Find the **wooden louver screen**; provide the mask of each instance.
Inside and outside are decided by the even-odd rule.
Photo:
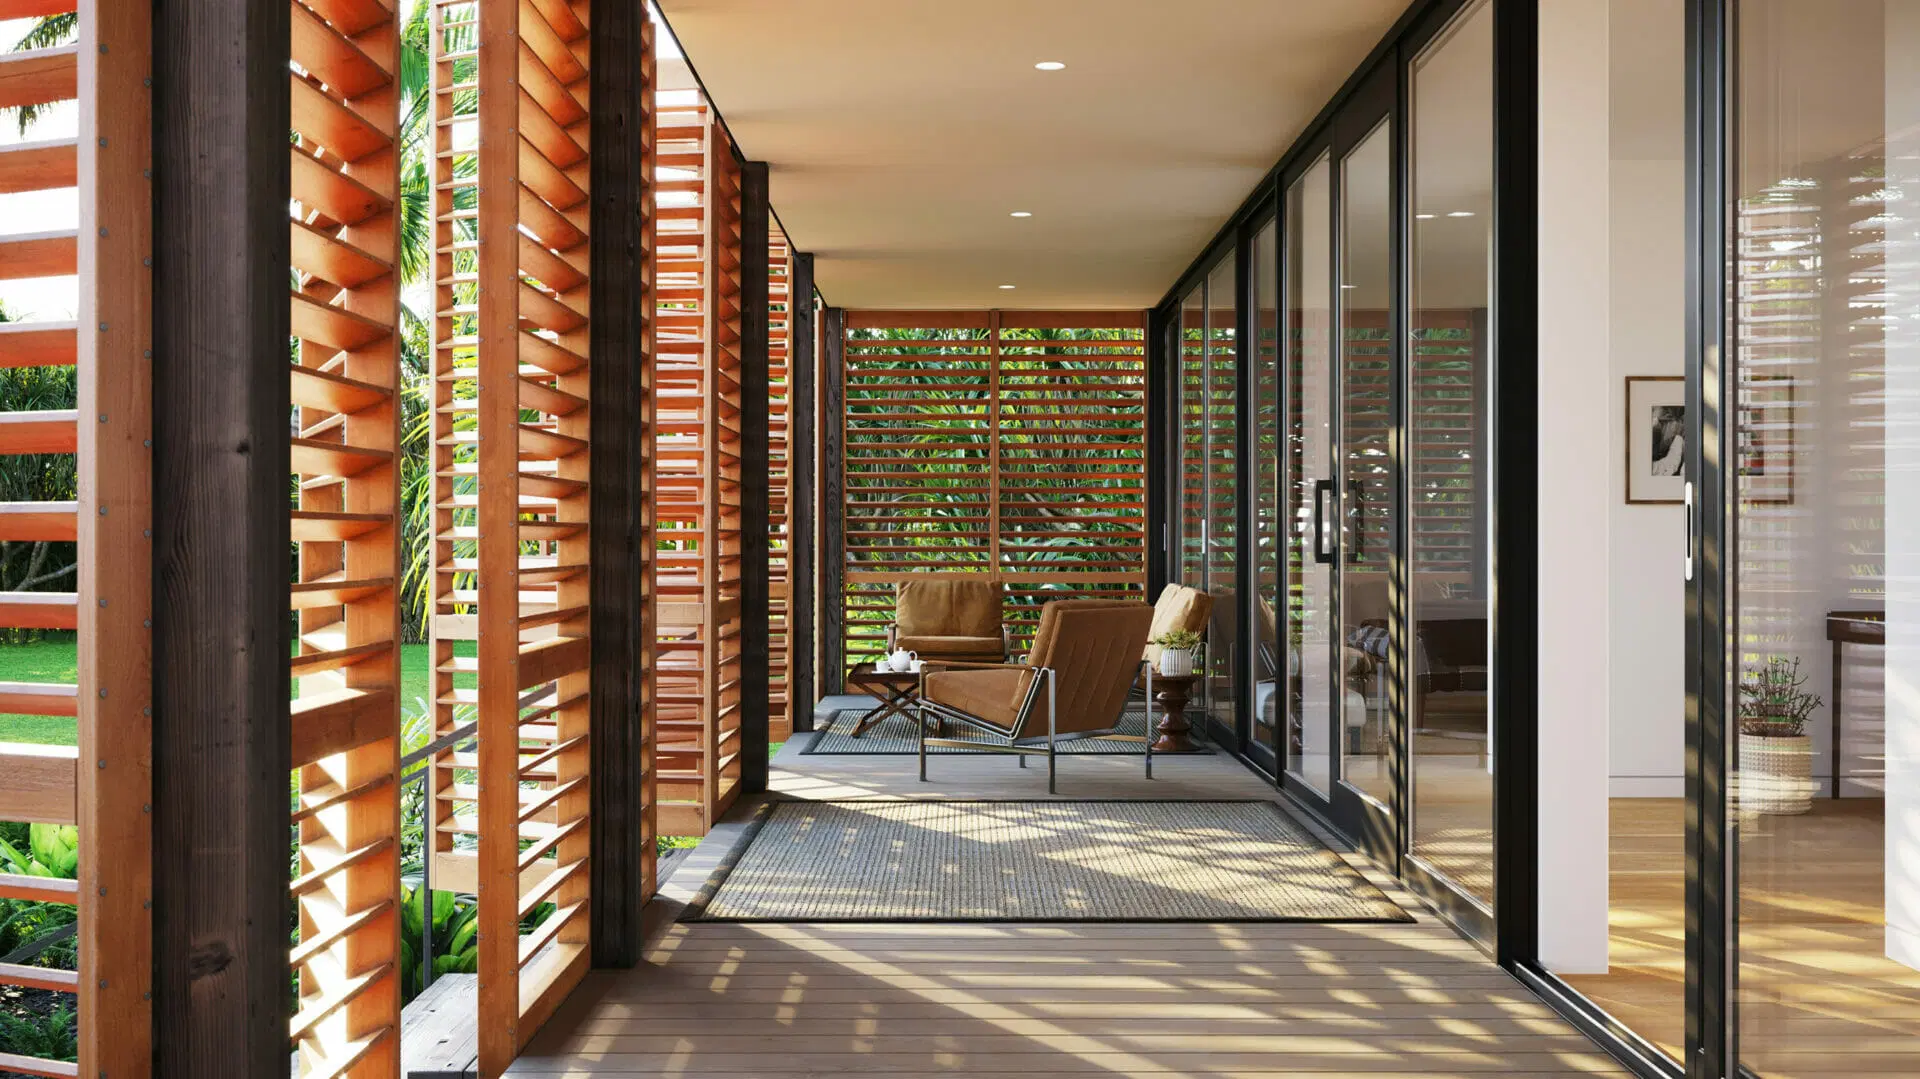
[[[659,105],[658,352],[657,518],[659,611],[657,734],[659,829],[665,835],[703,835],[739,795],[741,731],[741,603],[740,398],[742,256],[740,172],[729,137],[697,95],[685,91]]]
[[[844,449],[845,662],[857,662],[880,649],[896,583],[917,573],[967,571],[994,574],[1007,590],[1006,616],[1019,649],[1029,640],[1043,603],[1056,598],[1140,596],[1145,585],[1145,321],[1139,314],[1002,312],[907,313],[849,312],[846,319]]]
[[[436,738],[472,725],[477,747],[451,749],[434,762],[430,803],[438,884],[479,894],[479,1051],[482,1075],[498,1076],[583,975],[588,963],[589,722],[588,463],[588,34],[586,0],[433,0],[432,45],[435,320],[433,338],[434,510],[433,682]]]
[[[769,232],[769,405],[768,412],[769,482],[768,486],[770,665],[768,712],[771,742],[783,741],[792,731],[794,706],[788,682],[795,665],[794,638],[790,621],[792,583],[790,568],[791,473],[789,438],[792,410],[790,391],[794,297],[791,293],[791,246],[777,223]],[[808,708],[812,702],[797,702]]]
[[[76,44],[0,55],[0,109],[78,101],[77,138],[43,138],[0,147],[0,195],[77,189],[79,228],[54,232],[0,233],[0,279],[75,276],[79,295],[77,320],[0,322],[0,377],[34,383],[51,398],[70,392],[73,407],[39,411],[0,411],[0,456],[40,455],[44,474],[58,474],[71,459],[78,500],[0,503],[0,542],[75,546],[76,576],[40,584],[70,590],[0,592],[0,628],[77,631],[78,684],[0,683],[0,713],[76,718],[78,748],[0,743],[0,819],[78,827],[78,880],[0,873],[0,899],[75,905],[78,917],[78,971],[0,963],[0,984],[77,994],[78,1063],[0,1052],[0,1071],[37,1076],[144,1076],[151,1061],[151,825],[150,617],[151,605],[151,203],[150,94],[152,7],[127,0],[86,3],[77,12]],[[75,4],[54,0],[0,0],[0,20],[76,12]]]
[[[293,263],[291,403],[296,410],[291,462],[299,486],[290,529],[299,551],[292,603],[298,622],[291,746],[297,789],[298,862],[292,888],[299,910],[298,939],[291,953],[300,991],[292,1028],[299,1075],[389,1076],[398,1069],[400,1001],[399,938],[399,402],[401,375],[399,332],[399,33],[394,13],[380,6],[293,1],[291,43],[291,250]]]

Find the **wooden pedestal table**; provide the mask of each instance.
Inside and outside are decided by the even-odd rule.
[[[881,698],[881,703],[862,716],[851,733],[851,737],[859,737],[876,724],[891,714],[900,714],[912,720],[917,718],[909,709],[918,700],[921,675],[919,671],[906,671],[876,670],[873,662],[859,663],[849,670],[844,683]]]
[[[1195,674],[1172,676],[1155,673],[1152,679],[1154,694],[1153,706],[1160,714],[1157,727],[1159,733],[1153,747],[1155,753],[1194,753],[1197,747],[1191,737],[1191,726],[1186,717],[1186,711],[1193,687],[1201,675]]]

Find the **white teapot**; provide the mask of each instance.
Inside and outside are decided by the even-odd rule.
[[[889,655],[888,662],[890,669],[896,672],[906,672],[916,669],[918,656],[916,652],[898,648]]]

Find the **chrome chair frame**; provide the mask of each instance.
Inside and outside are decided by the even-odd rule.
[[[977,663],[945,662],[923,664],[918,709],[918,740],[919,780],[927,782],[927,746],[933,745],[1015,755],[1023,769],[1028,756],[1046,756],[1049,794],[1057,794],[1057,747],[1061,739],[1057,731],[1057,673],[1053,668],[1014,663]],[[926,690],[926,676],[939,670],[1012,669],[1035,672],[1010,728],[928,698]],[[1149,705],[1144,735],[1122,734],[1118,724],[1109,728],[1071,733],[1065,740],[1099,739],[1143,743],[1145,778],[1153,779],[1154,728]],[[928,735],[929,721],[943,735],[949,722],[958,723],[991,737],[1005,739],[1005,744],[985,743]],[[1025,732],[1040,697],[1043,680],[1048,706],[1048,729],[1044,736]],[[1147,699],[1151,702],[1153,665],[1142,659]],[[1129,698],[1123,698],[1118,719],[1125,718]]]

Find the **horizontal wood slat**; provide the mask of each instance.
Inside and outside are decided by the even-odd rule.
[[[433,728],[441,737],[473,722],[478,738],[436,755],[429,773],[430,854],[439,886],[480,891],[478,1033],[481,1074],[499,1075],[545,1018],[543,993],[565,995],[582,972],[552,957],[584,953],[591,924],[583,912],[522,933],[521,913],[550,918],[546,905],[585,912],[588,875],[559,868],[585,864],[588,839],[590,604],[589,550],[590,311],[586,73],[590,50],[584,0],[435,0],[430,7],[434,314],[432,326],[433,581]]]
[[[291,471],[303,478],[289,526],[299,554],[288,606],[298,620],[300,653],[289,661],[297,692],[289,710],[290,752],[302,812],[296,814],[298,862],[291,891],[299,912],[298,939],[289,959],[299,984],[296,1011],[289,1024],[297,1078],[394,1076],[400,1067],[399,815],[400,703],[400,398],[405,376],[399,348],[400,180],[400,31],[395,10],[376,0],[290,0],[290,127],[298,136],[290,152],[289,252],[295,284],[289,295],[291,331],[298,343],[289,372],[289,403],[296,412],[296,433],[290,440]]]
[[[855,312],[846,313],[843,433],[844,661],[856,663],[881,649],[895,586],[919,573],[969,571],[995,576],[1006,591],[1005,618],[1022,649],[1049,598],[1141,596],[1145,581],[1145,341],[1142,315],[1116,312]]]

